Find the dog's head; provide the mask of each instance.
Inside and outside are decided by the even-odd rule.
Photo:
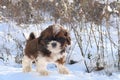
[[[53,53],[60,53],[64,52],[66,47],[68,47],[66,46],[71,44],[71,39],[67,30],[65,29],[60,25],[52,25],[47,28],[42,32],[41,33],[40,37],[38,39],[38,43],[44,47],[48,50]]]

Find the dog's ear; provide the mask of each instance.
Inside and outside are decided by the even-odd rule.
[[[69,31],[65,31],[64,35],[65,35],[67,42],[68,46],[69,45],[71,44],[71,40],[70,35],[68,32]]]

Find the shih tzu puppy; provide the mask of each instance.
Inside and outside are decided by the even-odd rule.
[[[50,26],[43,31],[42,31],[40,36],[37,39],[33,33],[32,32],[29,36],[29,39],[27,41],[24,52],[24,56],[22,62],[23,72],[30,72],[31,70],[32,62],[34,61],[36,64],[36,71],[40,73],[42,75],[48,75],[49,73],[46,68],[48,63],[55,63],[58,69],[59,73],[64,74],[68,74],[69,72],[69,71],[64,65],[66,58],[67,53],[66,52],[66,47],[71,44],[71,39],[69,34],[67,30],[65,29],[60,25],[50,25]]]

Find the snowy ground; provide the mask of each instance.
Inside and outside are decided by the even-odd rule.
[[[85,72],[81,69],[79,64],[76,64],[72,65],[67,65],[67,66],[69,69],[70,70],[70,74],[68,75],[63,75],[58,73],[56,69],[53,65],[48,66],[49,72],[50,70],[50,75],[48,76],[42,76],[38,74],[40,73],[35,72],[35,70],[33,70],[33,71],[28,73],[24,73],[22,72],[22,68],[17,66],[5,66],[1,65],[0,68],[0,80],[120,80],[120,74],[116,73],[112,73],[114,74],[111,76],[104,75],[102,74],[98,74],[94,72],[90,73]]]

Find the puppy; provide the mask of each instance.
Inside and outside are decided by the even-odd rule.
[[[55,63],[58,69],[59,73],[64,74],[68,74],[69,72],[68,70],[64,65],[67,53],[66,54],[66,50],[65,52],[67,46],[71,44],[71,39],[69,34],[67,30],[66,30],[60,25],[50,25],[50,26],[43,31],[42,31],[40,36],[37,38],[35,38],[35,36],[32,32],[30,35],[28,40],[27,41],[24,52],[24,56],[22,62],[23,72],[30,72],[31,70],[31,66],[33,61],[35,61],[36,65],[36,71],[40,73],[42,75],[48,75],[49,73],[46,68],[48,63]]]

